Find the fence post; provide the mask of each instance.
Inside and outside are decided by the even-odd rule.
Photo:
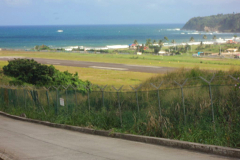
[[[102,105],[104,108],[104,91],[107,86],[106,84],[104,87],[101,87],[97,85],[97,87],[99,87],[102,93]]]
[[[159,114],[160,120],[160,124],[159,124],[162,131],[162,116],[161,103],[159,91],[160,88],[163,83],[163,81],[162,81],[159,86],[155,86],[153,83],[149,83],[156,89],[157,89],[158,93],[158,102]]]
[[[89,86],[85,86],[86,89],[88,94],[88,102],[89,116],[90,116],[91,107],[90,106],[90,92],[89,94],[90,90],[91,84]]]
[[[47,88],[44,89],[46,89],[46,93],[48,105],[48,107],[50,107],[49,96],[48,92],[50,88],[51,87]]]
[[[186,83],[188,80],[187,78],[182,85],[175,81],[174,82],[178,85],[179,85],[181,89],[182,99],[183,106],[184,116],[184,124],[186,124],[186,113],[184,101],[184,97],[183,88]]]
[[[138,90],[141,88],[142,84],[140,85],[136,88],[135,88],[130,85],[131,88],[135,91],[137,104],[138,114],[138,120],[140,117],[140,111],[138,97]]]
[[[158,104],[159,110],[159,116],[162,117],[161,108],[161,104],[160,97],[159,90],[163,82],[164,81],[162,81],[159,86],[156,86],[152,83],[150,83],[154,88],[158,90],[158,103],[159,105]]]
[[[201,79],[207,83],[208,83],[209,87],[209,91],[211,102],[212,114],[212,118],[214,126],[214,131],[215,129],[215,121],[214,112],[213,103],[212,94],[211,87],[211,83],[215,77],[215,73],[210,81],[208,81],[202,77],[200,77]]]
[[[121,107],[120,102],[119,91],[124,87],[122,86],[118,89],[117,89],[113,86],[112,86],[117,92],[118,100],[118,104],[120,117],[121,126],[122,128],[122,120]]]
[[[78,87],[73,87],[72,85],[73,90],[74,88],[75,98],[75,110],[74,108],[75,112],[77,112],[77,90],[76,92],[77,88]]]
[[[68,92],[67,91],[69,86],[65,87],[64,85],[60,86],[65,89],[65,96],[66,94],[65,103],[67,111],[67,115],[69,112],[68,103],[67,99],[68,95]]]
[[[25,86],[22,86],[24,93],[24,104],[26,110],[26,93]]]
[[[55,114],[58,115],[58,99],[59,101],[58,96],[58,91],[59,87],[52,87],[56,89],[56,103]]]
[[[239,78],[236,78],[231,75],[229,75],[229,77],[238,82],[239,84],[240,82]],[[236,111],[236,107],[234,108],[235,110]],[[237,113],[238,112],[236,112],[236,113]]]
[[[16,107],[18,108],[19,107],[18,94],[18,88],[16,86],[15,90],[16,88],[15,92],[16,98]]]

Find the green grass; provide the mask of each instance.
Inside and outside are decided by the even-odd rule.
[[[190,68],[199,67],[200,69],[215,70],[228,70],[233,67],[240,70],[240,60],[236,59],[223,59],[203,58],[193,58],[190,52],[189,55],[185,54],[176,56],[163,56],[165,57],[154,55],[148,54],[139,56],[131,54],[132,55],[123,55],[115,53],[116,54],[90,54],[70,53],[62,52],[58,53],[54,52],[32,52],[18,51],[20,52],[14,51],[1,51],[0,56],[19,56],[43,58],[55,59],[84,61],[99,62],[113,63],[130,64],[142,65],[153,66],[160,66],[180,68],[184,67],[185,68]],[[197,46],[193,46],[193,53],[197,53],[196,47]],[[216,48],[213,50],[217,50],[216,46],[213,46]],[[208,50],[210,49],[205,49]]]
[[[147,73],[136,72],[124,71],[106,70],[87,68],[72,67],[66,66],[60,66],[56,65],[55,68],[61,71],[65,71],[67,70],[71,73],[73,73],[78,72],[79,76],[80,79],[89,81],[93,84],[104,85],[112,85],[116,86],[127,85],[136,85],[143,82],[149,78],[157,76],[159,74]]]
[[[133,54],[129,55],[124,55],[118,54],[114,52],[110,54],[83,54],[77,53],[55,52],[37,52],[15,51],[1,51],[0,56],[19,56],[43,58],[55,59],[87,61],[98,62],[115,63],[130,64],[152,66],[158,66],[180,68],[198,68],[204,70],[210,70],[215,71],[220,70],[227,71],[231,69],[240,70],[240,60],[236,59],[224,59],[202,58],[195,58],[191,56],[191,53],[187,54],[172,56],[161,56],[146,54],[139,56]],[[72,73],[78,72],[80,79],[87,80],[95,84],[106,85],[106,84],[113,85],[132,85],[141,83],[145,80],[153,76],[153,77],[157,74],[146,73],[115,71],[104,70],[85,68],[72,67],[60,66],[54,66],[59,70],[63,71],[67,70]],[[215,45],[211,45],[210,48],[206,48],[201,50],[206,52],[213,51],[218,51],[219,46]],[[221,48],[232,48],[238,45],[226,45]],[[8,63],[0,60],[0,68]],[[197,46],[192,46],[193,53],[197,53]]]
[[[143,82],[149,78],[157,76],[159,74],[135,72],[125,71],[105,70],[89,68],[85,68],[66,66],[62,66],[56,65],[55,68],[63,72],[64,71],[69,71],[69,72],[74,74],[74,73],[78,72],[79,76],[79,78],[85,81],[87,80],[89,81],[93,84],[104,85],[112,85],[116,86],[129,85],[136,85]],[[0,83],[3,84],[9,84],[9,81],[12,81],[14,78],[3,75],[2,71],[0,71]],[[8,62],[4,61],[0,61],[0,68],[4,67],[3,66],[8,64]]]
[[[174,88],[169,89],[166,87],[159,92],[161,103],[161,117],[160,114],[158,100],[158,92],[145,84],[150,82],[157,84],[163,80],[168,84],[173,80],[191,78],[199,76],[203,76],[208,79],[212,76],[212,72],[198,70],[200,69],[186,70],[183,69],[164,76],[157,77],[147,80],[142,89],[138,91],[138,104],[136,98],[136,93],[132,90],[128,92],[120,92],[119,99],[117,92],[104,92],[104,96],[99,90],[93,90],[88,94],[84,92],[77,91],[70,89],[66,90],[60,89],[57,93],[55,88],[48,91],[42,89],[28,90],[18,89],[0,88],[0,110],[16,115],[24,113],[30,118],[57,123],[64,124],[87,127],[97,129],[110,130],[114,132],[118,132],[159,137],[174,139],[205,144],[209,144],[236,148],[240,148],[240,139],[239,135],[240,129],[240,98],[240,89],[235,88],[230,78],[223,81],[220,79],[215,79],[212,85],[213,105],[213,109],[215,117],[214,123],[212,123],[212,110],[209,90],[209,86],[201,80],[194,83],[187,84],[183,89],[184,97],[184,105],[186,109],[185,116],[183,110],[183,102],[181,92],[178,86],[169,84]],[[226,76],[231,73],[234,77],[240,76],[239,70],[226,72],[218,71],[216,76]],[[60,106],[56,99],[56,95],[65,99],[65,106]],[[120,119],[120,112],[122,116],[122,126]],[[121,108],[118,107],[120,101]],[[43,108],[46,113],[44,115]],[[186,117],[186,122],[183,118]]]

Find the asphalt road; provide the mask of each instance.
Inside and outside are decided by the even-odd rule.
[[[44,64],[48,64],[66,66],[70,66],[88,68],[100,69],[109,70],[128,71],[136,72],[155,73],[165,73],[170,72],[175,70],[175,68],[166,67],[154,66],[144,66],[138,65],[122,64],[110,63],[94,62],[78,61],[64,60],[50,59],[36,58],[32,58],[35,60],[40,63]],[[0,57],[0,60],[4,60],[5,61],[10,60],[16,58],[14,57],[9,57],[5,56],[7,57]],[[29,59],[33,59],[31,58],[29,57]]]
[[[85,134],[77,132],[54,128],[28,122],[19,121],[2,116],[0,116],[0,155],[11,157],[14,159],[26,160],[231,160],[231,158],[195,152],[191,151],[160,146],[124,140]]]

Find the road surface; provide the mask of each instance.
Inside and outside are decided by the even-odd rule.
[[[100,69],[109,70],[128,71],[136,72],[155,73],[165,73],[170,72],[175,70],[175,68],[166,67],[154,66],[143,66],[139,65],[123,64],[110,63],[96,62],[77,61],[65,60],[50,59],[36,58],[31,58],[29,56],[28,59],[33,59],[40,63],[44,64],[48,64],[66,66],[70,66],[88,68]],[[1,60],[7,61],[8,60],[14,59],[15,57],[1,56],[0,59]],[[17,58],[26,58],[28,57],[16,57]]]
[[[33,123],[20,121],[8,118],[0,115],[0,157],[2,152],[16,158],[14,159],[29,160],[100,160],[230,160],[231,158],[189,151],[187,150],[176,149],[162,146],[153,145],[125,140],[98,136],[60,129],[50,127]]]

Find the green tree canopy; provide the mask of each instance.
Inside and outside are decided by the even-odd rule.
[[[146,42],[146,46],[148,46],[152,44],[151,39],[147,39]]]
[[[19,82],[31,84],[39,86],[47,86],[68,85],[72,85],[76,87],[80,86],[81,85],[88,85],[91,83],[87,81],[85,82],[79,79],[78,74],[79,73],[72,74],[67,71],[63,72],[61,72],[51,65],[52,66],[43,65],[33,60],[27,59],[13,59],[15,60],[10,60],[8,65],[4,66],[3,69],[4,74],[8,76],[15,77],[17,82],[19,83]]]
[[[159,46],[163,46],[163,40],[159,40],[158,42]]]
[[[169,41],[168,37],[165,36],[164,39],[165,41]]]
[[[194,42],[194,40],[195,42],[194,37],[191,37],[189,41],[192,42]]]
[[[137,45],[138,45],[138,41],[136,40],[135,39],[133,43]]]

